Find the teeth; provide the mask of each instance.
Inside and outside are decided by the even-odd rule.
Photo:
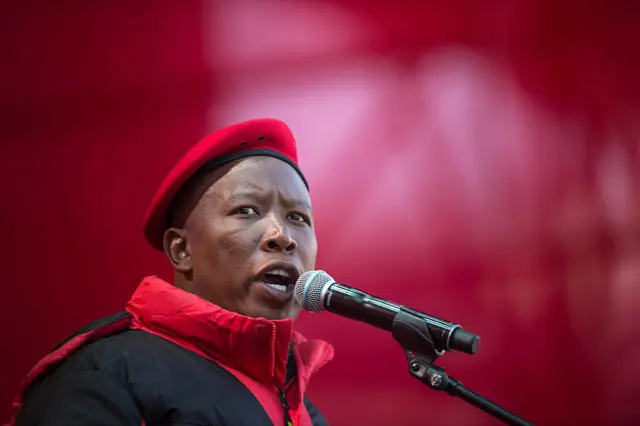
[[[275,289],[279,291],[286,292],[287,290],[287,286],[276,284],[266,284],[270,287]]]
[[[289,273],[283,269],[275,269],[270,271],[269,270],[268,274],[281,276],[285,278],[287,278],[289,277]]]

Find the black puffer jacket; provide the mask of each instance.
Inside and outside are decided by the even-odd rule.
[[[333,348],[323,341],[307,341],[292,330],[290,320],[272,321],[244,317],[224,310],[197,297],[176,288],[155,277],[149,277],[144,280],[128,304],[127,311],[98,321],[77,332],[36,365],[27,378],[21,397],[16,400],[14,424],[18,426],[89,425],[147,426],[174,425],[241,425],[252,426],[271,425],[320,426],[328,423],[304,394],[310,376],[333,357]]]

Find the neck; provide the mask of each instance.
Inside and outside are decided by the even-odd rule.
[[[187,275],[187,274],[178,271],[174,271],[173,284],[175,287],[185,291],[192,294],[199,294],[195,290],[194,282],[191,276],[192,274]]]

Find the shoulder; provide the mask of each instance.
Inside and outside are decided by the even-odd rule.
[[[46,366],[39,374],[35,375],[26,391],[45,381],[55,378],[59,379],[66,376],[75,376],[79,374],[90,372],[98,373],[109,376],[125,387],[129,369],[149,365],[150,358],[161,356],[163,340],[146,332],[135,330],[123,330],[71,349],[67,348],[62,344],[44,359],[53,358],[53,362]]]
[[[27,376],[23,390],[23,394],[36,385],[54,376],[58,377],[72,375],[83,372],[100,372],[118,379],[128,378],[128,371],[133,367],[138,367],[148,371],[149,362],[155,358],[165,356],[174,349],[170,343],[147,332],[131,329],[131,315],[127,312],[121,312],[92,322],[79,329],[58,344],[56,348],[39,361]]]
[[[129,381],[128,371],[135,368],[127,359],[141,359],[142,351],[149,351],[145,347],[146,336],[142,332],[130,331],[125,329],[89,342],[84,339],[85,333],[79,333],[75,336],[71,336],[37,365],[31,380],[18,399],[16,425],[39,424],[45,425],[84,424],[106,425],[111,424],[140,425],[140,414],[127,385]]]
[[[167,346],[164,340],[146,332],[138,330],[125,330],[113,335],[103,337],[80,348],[63,362],[59,368],[64,371],[98,370],[115,376],[126,364],[135,363],[142,363],[150,357],[154,358],[162,355],[157,352]]]

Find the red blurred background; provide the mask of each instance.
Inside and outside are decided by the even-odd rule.
[[[640,300],[640,58],[638,54],[640,6],[630,1],[574,2],[561,0],[411,2],[299,1],[156,1],[26,2],[2,5],[0,88],[0,157],[3,288],[2,298],[0,418],[8,419],[10,402],[29,367],[66,335],[92,319],[120,310],[144,274],[171,278],[169,264],[142,241],[141,217],[158,183],[181,154],[208,131],[238,120],[266,116],[287,120],[299,140],[302,165],[311,183],[321,249],[318,265],[340,280],[369,292],[461,323],[484,338],[478,355],[447,354],[442,364],[467,386],[539,425],[619,425],[640,423],[640,324],[636,310]],[[402,352],[389,334],[327,314],[303,315],[299,323],[302,333],[334,342],[338,355],[311,384],[310,394],[334,425],[492,425],[498,422],[460,400],[430,390],[409,376]]]

